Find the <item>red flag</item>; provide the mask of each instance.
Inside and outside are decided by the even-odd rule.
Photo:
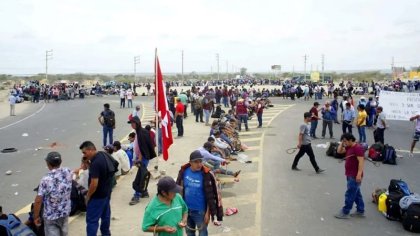
[[[171,118],[168,107],[164,84],[159,62],[158,58],[156,55],[155,68],[156,75],[155,82],[155,91],[158,93],[155,93],[156,110],[161,118],[162,140],[162,147],[163,157],[165,161],[168,160],[168,150],[173,142],[172,134],[171,121],[170,123]],[[157,99],[156,97],[157,94]]]

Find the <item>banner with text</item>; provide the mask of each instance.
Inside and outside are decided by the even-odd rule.
[[[386,115],[386,119],[391,120],[403,120],[407,121],[413,116],[417,114],[420,110],[420,93],[407,93],[401,92],[381,91],[379,99],[379,105],[383,107],[383,110]]]

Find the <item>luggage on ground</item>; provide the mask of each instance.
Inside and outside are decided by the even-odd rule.
[[[416,194],[410,194],[412,195],[405,196],[400,200],[399,204],[401,209],[403,210],[407,210],[410,205],[413,204],[420,204],[420,197],[419,195],[415,193]]]
[[[386,218],[390,220],[397,221],[401,220],[401,209],[399,205],[399,203],[404,194],[397,192],[389,192],[389,195],[387,196],[386,203]]]
[[[411,232],[420,233],[420,204],[412,203],[403,214],[402,218],[402,222],[404,229]]]
[[[383,161],[383,157],[382,154],[384,147],[381,142],[378,143],[372,144],[369,148],[368,153],[368,157],[372,159],[374,161]]]
[[[408,196],[412,193],[411,192],[406,182],[401,180],[393,179],[391,179],[390,184],[388,188],[389,193],[400,193],[404,195],[402,196]]]
[[[0,222],[0,227],[3,227],[6,231],[7,235],[5,236],[36,236],[34,232],[27,226],[23,223],[15,216],[13,214],[9,214],[8,216],[7,214],[7,219],[1,219]]]
[[[327,147],[326,155],[329,156],[339,159],[343,159],[345,156],[345,154],[341,154],[337,152],[337,151],[339,144],[338,142],[331,142],[328,148]]]
[[[380,211],[382,213],[386,214],[387,210],[387,208],[386,204],[387,198],[388,195],[385,193],[383,193],[379,196],[378,201],[378,211]]]
[[[382,153],[383,159],[383,164],[397,165],[396,164],[396,153],[394,147],[393,147],[389,145],[385,145]]]

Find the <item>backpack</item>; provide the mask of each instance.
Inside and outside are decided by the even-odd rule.
[[[72,180],[71,198],[71,207],[70,216],[71,216],[75,215],[78,211],[82,211],[85,212],[86,210],[85,197],[84,197],[87,192],[88,191],[81,186],[74,180]]]
[[[138,166],[138,170],[136,174],[135,180],[132,183],[132,188],[137,192],[143,193],[148,191],[147,190],[151,174],[147,169],[141,162]]]
[[[334,154],[334,150],[336,152],[337,149],[339,145],[338,142],[331,142],[327,149],[326,154],[328,156],[332,156],[333,158]]]
[[[412,232],[419,233],[420,233],[420,204],[414,203],[412,204],[411,204],[403,214],[402,217],[402,224],[405,230]]]
[[[119,169],[118,170],[119,163],[109,154],[103,151],[101,151],[97,152],[105,156],[105,158],[107,162],[108,174],[109,172],[110,176],[114,176],[114,175]]]
[[[20,221],[17,217],[12,214],[8,214],[10,215],[7,215],[7,219],[1,219],[0,222],[0,226],[2,226],[5,228],[7,235],[5,236],[36,236],[36,235],[30,228]]]
[[[113,111],[109,110],[108,111],[104,111],[103,116],[104,120],[104,124],[109,127],[114,127],[115,125],[115,115]]]
[[[406,182],[401,180],[391,179],[390,184],[388,188],[389,193],[400,193],[404,195],[402,196],[407,196],[411,195],[411,192]]]
[[[396,164],[396,153],[395,149],[391,146],[389,145],[385,145],[382,154],[383,160],[383,164],[397,165]]]
[[[383,161],[382,150],[383,152],[384,147],[379,141],[378,143],[372,144],[370,148],[368,150],[368,157],[372,159],[374,161]]]
[[[393,221],[397,221],[401,220],[401,209],[399,205],[399,203],[404,194],[397,192],[389,192],[389,193],[386,200],[386,210],[387,208],[386,214],[386,218]]]

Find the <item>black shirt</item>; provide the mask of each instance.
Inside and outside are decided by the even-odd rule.
[[[88,181],[90,186],[91,178],[98,178],[98,185],[96,190],[91,197],[97,199],[109,197],[111,193],[112,189],[112,178],[113,174],[110,173],[107,162],[106,158],[107,158],[103,153],[99,152],[97,152],[95,156],[91,161],[91,163],[89,169],[89,179]]]

